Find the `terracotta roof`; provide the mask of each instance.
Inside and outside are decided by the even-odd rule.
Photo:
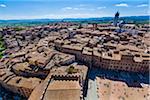
[[[12,66],[14,67],[11,67],[15,70],[19,71],[32,70],[29,66],[29,63],[25,62],[23,63],[18,63]]]
[[[83,45],[79,44],[73,44],[71,45],[64,45],[61,47],[65,48],[77,50],[81,51],[83,47]]]
[[[20,77],[16,76],[18,77],[14,77],[7,82],[7,84],[12,85],[17,87],[21,87],[33,89],[38,85],[41,80],[37,78],[26,78]]]
[[[81,88],[78,81],[64,81],[66,80],[63,81],[59,80],[61,81],[57,80],[59,81],[54,80],[54,81],[50,83],[47,90],[60,90],[64,89],[62,90],[72,89],[70,90],[75,89],[81,89]]]

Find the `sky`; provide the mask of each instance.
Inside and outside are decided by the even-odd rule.
[[[150,15],[149,1],[150,0],[0,0],[0,19],[35,19],[50,18],[54,19],[69,18],[89,18],[94,17],[112,17],[118,11],[120,12],[120,16],[133,16]]]

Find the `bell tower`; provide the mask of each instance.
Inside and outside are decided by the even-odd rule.
[[[119,17],[119,13],[118,11],[115,15],[113,24],[116,28],[117,26],[117,25]]]

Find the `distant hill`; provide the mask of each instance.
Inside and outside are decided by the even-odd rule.
[[[103,17],[99,18],[76,18],[78,19],[72,18],[68,18],[62,20],[66,21],[86,21],[91,22],[89,21],[104,23],[112,22],[113,21],[113,17]],[[119,20],[123,20],[127,23],[135,23],[138,22],[136,23],[140,22],[138,23],[143,22],[148,22],[150,17],[150,16],[129,16],[125,17],[120,17]]]
[[[98,23],[111,23],[113,21],[113,17],[102,17],[100,18],[73,18],[57,19],[31,19],[27,20],[29,19],[25,20],[0,20],[0,27],[5,26],[26,26],[39,25],[51,23],[56,22],[66,21],[67,22],[72,22],[87,23],[95,22]],[[124,20],[127,23],[136,23],[134,24],[139,23],[137,24],[149,23],[149,20],[150,16],[129,16],[125,17],[120,17],[120,20]]]

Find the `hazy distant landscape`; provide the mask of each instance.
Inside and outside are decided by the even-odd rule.
[[[57,19],[32,19],[16,20],[0,20],[0,27],[9,26],[31,26],[38,25],[42,25],[50,23],[59,22],[70,22],[85,23],[93,23],[91,22],[98,23],[111,23],[113,19],[113,17],[102,17],[100,18],[73,18]],[[142,24],[148,24],[149,22],[149,20],[150,16],[129,16],[125,17],[120,17],[120,20],[124,20],[127,23]]]

